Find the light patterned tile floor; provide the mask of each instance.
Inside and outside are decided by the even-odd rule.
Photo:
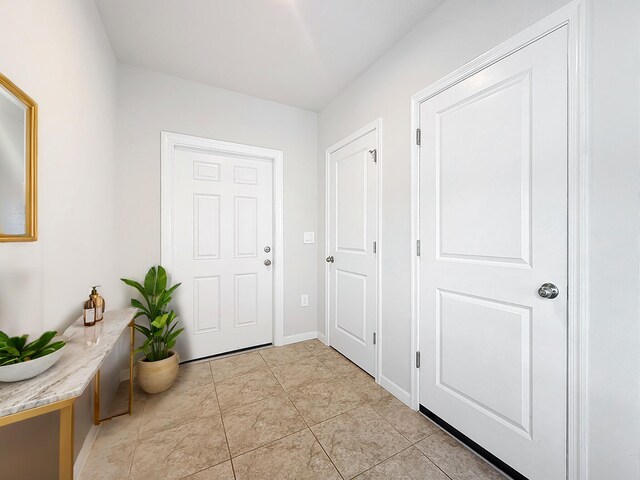
[[[314,339],[306,342],[244,353],[210,361],[181,365],[178,380],[168,392],[149,396],[136,388],[133,415],[120,417],[103,424],[81,475],[81,480],[151,478],[155,480],[295,480],[299,479],[470,480],[494,480],[507,478],[420,414],[411,410],[380,387],[365,373],[336,351]],[[125,408],[127,389],[123,382],[114,402],[113,410]]]

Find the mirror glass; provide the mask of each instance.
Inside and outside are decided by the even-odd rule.
[[[0,74],[0,241],[26,241],[35,240],[35,140],[36,104],[14,84]]]
[[[0,233],[7,235],[26,235],[26,177],[27,173],[26,152],[26,106],[5,89],[1,87],[0,92]]]

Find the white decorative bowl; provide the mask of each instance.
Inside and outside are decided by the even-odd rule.
[[[36,376],[45,371],[55,364],[60,358],[67,347],[66,343],[62,348],[50,354],[33,360],[0,367],[0,382],[15,382],[25,380]]]

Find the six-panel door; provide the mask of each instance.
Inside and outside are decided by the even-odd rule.
[[[172,281],[183,283],[177,294],[175,306],[186,329],[180,345],[181,360],[194,359],[253,346],[271,343],[273,336],[272,313],[272,267],[264,264],[272,261],[272,166],[270,162],[205,150],[177,148],[173,151],[172,170]]]

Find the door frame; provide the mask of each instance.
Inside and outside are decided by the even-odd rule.
[[[588,264],[587,259],[587,173],[587,152],[585,37],[585,11],[584,0],[575,0],[412,96],[411,105],[411,259],[411,360],[413,367],[411,377],[411,405],[416,411],[419,407],[419,371],[414,362],[419,346],[419,261],[416,250],[420,230],[419,219],[419,147],[416,143],[414,134],[419,126],[420,104],[490,65],[523,48],[544,36],[564,26],[568,27],[568,272],[567,333],[568,337],[567,354],[567,479],[572,480],[587,478],[587,437],[588,433],[586,368],[588,357],[587,331],[588,307],[586,292]]]
[[[375,381],[379,384],[381,368],[381,357],[380,352],[382,342],[381,327],[381,267],[382,251],[381,228],[381,204],[382,181],[381,168],[383,155],[382,150],[382,118],[377,119],[337,142],[328,147],[325,152],[325,257],[329,255],[331,231],[330,224],[330,171],[330,156],[338,150],[373,131],[376,131],[376,159],[378,171],[376,189],[376,217],[377,221],[376,230],[376,329],[375,360]],[[327,345],[331,345],[330,340],[330,330],[329,326],[330,310],[330,265],[325,262],[325,334],[324,339]]]
[[[172,167],[173,152],[176,147],[188,147],[206,150],[223,154],[239,155],[272,162],[273,171],[273,243],[272,247],[273,257],[273,304],[272,308],[273,322],[272,337],[274,345],[282,345],[286,343],[284,336],[284,295],[283,204],[283,151],[216,140],[195,136],[162,131],[161,136],[161,263],[170,274],[172,269],[172,258],[171,254],[172,240],[172,199],[171,195],[173,182]]]

